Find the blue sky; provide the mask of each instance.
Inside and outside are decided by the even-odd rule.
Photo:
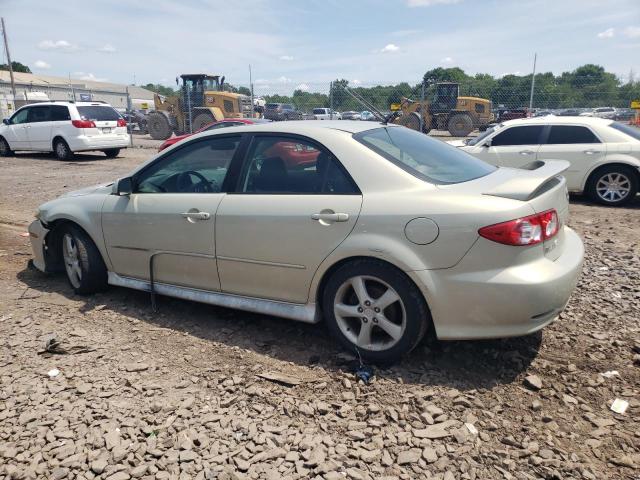
[[[559,73],[586,63],[595,63],[626,77],[631,69],[640,77],[640,0],[251,0],[184,0],[177,2],[162,0],[57,1],[31,0],[0,0],[0,10],[7,23],[12,56],[40,73],[126,83],[142,84],[149,82],[171,84],[178,73],[206,71],[225,74],[229,83],[248,84],[248,64],[252,64],[256,88],[271,91],[324,83],[339,77],[361,84],[400,82],[418,83],[424,71],[439,66],[458,66],[470,73],[485,72],[497,75],[531,72],[533,52],[538,52],[538,70]]]

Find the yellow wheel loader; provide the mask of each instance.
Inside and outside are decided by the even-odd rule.
[[[397,118],[396,123],[418,131],[426,133],[433,129],[442,130],[448,130],[451,135],[457,137],[465,137],[475,128],[484,129],[493,121],[491,100],[475,97],[459,96],[459,83],[442,82],[437,84],[435,94],[432,102],[426,101],[422,102],[416,101],[403,97],[400,104],[392,105],[392,110],[401,110],[401,115]]]
[[[209,123],[227,118],[251,118],[251,98],[245,95],[224,91],[224,78],[218,75],[198,74],[184,74],[179,77],[182,81],[179,94],[175,96],[165,97],[155,94],[154,99],[155,111],[149,113],[147,117],[147,125],[149,133],[153,139],[167,139],[174,133],[178,135],[195,132]]]

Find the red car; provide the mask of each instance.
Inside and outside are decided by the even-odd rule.
[[[251,124],[265,123],[270,122],[270,120],[260,119],[238,118],[230,118],[208,124],[198,130],[192,134],[185,134],[167,139],[158,149],[159,152],[186,138],[190,137],[191,135],[205,131],[233,126],[237,126]]]

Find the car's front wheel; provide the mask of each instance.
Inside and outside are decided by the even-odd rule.
[[[591,177],[587,187],[587,193],[593,200],[601,204],[611,206],[617,206],[622,205],[632,200],[638,192],[639,185],[638,174],[632,168],[622,165],[610,165],[600,169]]]
[[[322,304],[325,318],[332,334],[349,350],[367,361],[386,363],[395,361],[415,348],[423,337],[431,320],[429,310],[421,293],[408,277],[402,272],[383,262],[371,259],[363,259],[348,263],[338,268],[332,275],[324,288]]]
[[[0,156],[4,157],[8,157],[13,155],[14,152],[11,149],[9,144],[8,143],[4,138],[0,137]]]
[[[91,294],[104,289],[107,285],[107,270],[101,255],[91,238],[80,228],[73,226],[69,226],[62,232],[61,241],[61,252],[67,277],[75,293],[84,295]]]
[[[54,153],[57,159],[62,160],[67,160],[71,159],[74,155],[69,146],[65,140],[59,138],[55,141],[54,146]]]

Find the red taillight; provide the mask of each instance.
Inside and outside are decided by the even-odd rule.
[[[556,210],[552,209],[541,213],[513,220],[484,227],[479,230],[479,234],[483,237],[499,243],[516,246],[533,245],[544,241],[552,237],[558,233],[560,225]]]
[[[89,120],[72,120],[72,125],[77,128],[95,128],[96,126],[94,122]]]
[[[127,123],[124,119],[121,118],[117,120],[117,127],[126,127]]]

